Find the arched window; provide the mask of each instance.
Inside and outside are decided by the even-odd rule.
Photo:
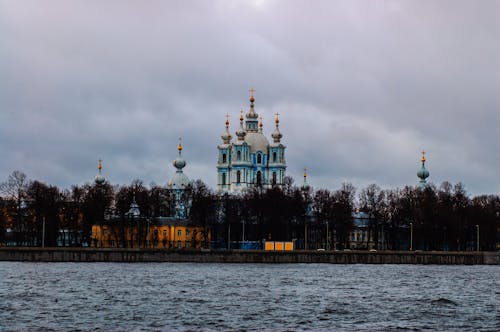
[[[262,186],[262,176],[261,171],[258,171],[257,174],[257,178],[256,181],[257,179],[256,183],[257,181],[257,186]]]
[[[275,152],[274,151],[272,157],[273,155],[273,162],[276,162],[277,153]]]
[[[226,173],[222,173],[222,185],[226,185]]]
[[[236,181],[239,185],[241,182],[241,171],[238,170],[236,174]]]
[[[261,154],[258,154],[257,157],[257,164],[261,164],[262,162],[262,158]]]
[[[276,185],[277,181],[277,176],[276,172],[273,172],[272,175],[272,185]]]
[[[227,155],[224,153],[222,156],[222,163],[226,163],[227,161]]]
[[[240,161],[241,159],[241,152],[239,149],[237,152],[237,160]]]

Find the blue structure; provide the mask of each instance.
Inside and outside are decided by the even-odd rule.
[[[175,207],[174,209],[175,213],[174,217],[178,219],[184,219],[188,216],[190,207],[190,203],[185,194],[190,182],[189,178],[183,173],[183,169],[186,165],[186,161],[183,159],[182,154],[183,147],[180,139],[179,138],[178,151],[178,157],[173,161],[173,165],[176,169],[176,172],[167,184],[167,188],[175,197]]]
[[[421,162],[421,168],[417,171],[417,175],[420,180],[418,184],[418,187],[422,189],[423,189],[428,185],[426,180],[429,176],[429,172],[425,167],[426,158],[425,157],[425,151],[422,151]]]
[[[259,115],[255,112],[254,105],[255,99],[253,95],[254,90],[252,88],[250,99],[250,108],[246,115],[246,119],[244,123],[243,112],[241,110],[240,119],[240,127],[235,133],[237,137],[236,141],[232,142],[232,137],[229,131],[229,120],[227,114],[225,130],[221,136],[223,143],[217,147],[219,152],[217,167],[217,188],[218,192],[241,192],[248,189],[255,188],[260,188],[267,189],[275,186],[282,187],[286,169],[285,152],[285,147],[281,142],[282,135],[279,130],[279,114],[276,114],[275,123],[275,129],[271,135],[274,143],[269,143],[263,132],[263,127],[262,116],[258,122]]]

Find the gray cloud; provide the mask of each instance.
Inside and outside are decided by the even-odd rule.
[[[386,187],[415,184],[420,150],[426,149],[432,182],[462,181],[472,194],[499,192],[499,76],[499,3],[495,1],[404,1],[261,1],[107,2],[52,1],[44,7],[24,2],[0,1],[0,146],[3,156],[0,166],[0,179],[5,179],[15,169],[21,169],[31,177],[62,186],[90,181],[96,173],[96,158],[104,158],[104,174],[114,183],[127,183],[137,178],[164,185],[175,171],[170,162],[176,157],[177,137],[184,137],[187,176],[215,185],[216,146],[220,141],[225,112],[231,113],[231,131],[236,130],[239,108],[248,109],[248,88],[256,87],[257,111],[264,116],[266,134],[273,130],[273,113],[280,112],[290,174],[300,183],[303,166],[309,168],[310,182],[316,187],[337,188],[342,181],[349,181],[360,187],[374,182]]]

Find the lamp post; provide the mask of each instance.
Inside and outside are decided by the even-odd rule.
[[[476,224],[476,251],[479,252],[479,226],[480,225]]]
[[[43,217],[42,233],[42,248],[46,247],[45,246],[45,217]]]
[[[410,223],[410,251],[413,251],[413,223]]]

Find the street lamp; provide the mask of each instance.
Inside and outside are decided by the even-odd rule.
[[[479,251],[479,225],[476,224],[476,243],[477,241],[476,246],[476,251],[480,252]]]
[[[410,251],[413,251],[413,223],[410,223]]]

